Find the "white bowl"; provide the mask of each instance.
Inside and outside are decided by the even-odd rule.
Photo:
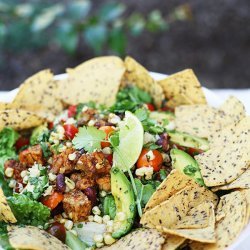
[[[238,238],[231,246],[226,249],[228,250],[249,250],[250,248],[250,224],[248,224],[248,226],[243,230]],[[203,88],[208,104],[215,107],[218,107],[222,102],[219,97],[210,90],[204,87]],[[11,102],[14,98],[16,95],[18,91],[18,89],[14,89],[14,90],[6,92],[0,94],[0,102]],[[160,80],[166,77],[168,75],[154,72],[150,72],[150,73],[156,80]],[[61,74],[55,76],[55,79],[60,80],[67,78],[67,74]]]

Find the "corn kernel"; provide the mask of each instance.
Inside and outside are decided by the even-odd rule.
[[[93,222],[94,221],[94,217],[95,216],[92,215],[88,216],[88,220],[89,222]]]
[[[113,222],[114,224],[113,220],[108,220],[110,221],[107,221],[106,225],[107,223],[107,226],[113,227]]]
[[[28,171],[27,170],[23,170],[21,173],[21,177],[23,178],[27,175]]]
[[[72,146],[72,143],[68,141],[66,143],[66,147],[69,148],[73,147]]]
[[[105,234],[104,236],[104,240],[105,244],[109,245],[113,244],[116,240],[109,234]]]
[[[28,182],[29,177],[26,175],[23,179],[23,183],[27,184]]]
[[[14,173],[14,169],[12,168],[8,168],[10,167],[6,168],[5,173],[6,176],[10,178],[12,177]]]
[[[100,224],[102,223],[102,217],[98,216],[100,215],[95,215],[94,217],[94,221]]]
[[[71,161],[74,161],[76,159],[76,155],[77,154],[73,153],[68,155],[68,159]]]
[[[93,238],[96,243],[102,243],[103,241],[103,235],[101,234],[95,234]]]
[[[100,215],[101,213],[101,212],[98,206],[94,206],[92,209],[92,213],[95,215]]]
[[[96,243],[96,247],[99,248],[103,247],[105,245],[102,243],[98,243],[100,242]]]
[[[16,186],[16,182],[13,178],[11,181],[10,179],[9,186],[10,188],[14,188]]]
[[[106,223],[109,221],[110,221],[110,216],[108,215],[104,215],[103,218],[103,222]]]
[[[102,149],[102,152],[105,154],[112,154],[112,151],[110,147],[106,147]]]
[[[67,177],[65,179],[65,183],[67,187],[71,190],[73,190],[75,188],[75,184],[74,181],[73,181]]]
[[[55,174],[51,173],[49,173],[48,176],[49,176],[49,180],[53,182],[54,181],[56,180],[57,176]]]
[[[103,197],[105,197],[107,194],[107,192],[103,190],[100,192],[100,196]]]

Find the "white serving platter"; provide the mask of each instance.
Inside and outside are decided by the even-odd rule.
[[[250,248],[250,224],[248,224],[248,226],[243,230],[238,238],[231,246],[226,249],[228,250],[249,250]],[[223,102],[217,95],[210,90],[204,87],[203,88],[208,104],[212,106],[217,107]],[[16,95],[18,91],[18,89],[14,89],[14,90],[6,92],[2,92],[0,95],[0,102],[11,102],[14,98]],[[153,78],[157,79],[155,80],[160,80],[168,76],[165,74],[158,73],[154,72],[150,72]],[[55,79],[60,80],[67,78],[67,74],[66,74],[55,75]]]

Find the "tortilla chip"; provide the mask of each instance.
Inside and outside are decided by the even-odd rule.
[[[185,238],[173,235],[168,234],[166,235],[165,236],[165,242],[163,246],[162,245],[162,250],[175,250],[179,248],[181,246],[182,246],[186,239]]]
[[[13,108],[13,104],[9,103],[6,103],[0,102],[0,111],[8,109],[12,109]]]
[[[250,188],[250,168],[249,168],[244,172],[236,179],[230,183],[226,185],[219,186],[212,188],[212,191],[215,192],[219,190],[223,190],[240,189]]]
[[[153,228],[157,228],[158,230],[162,230],[162,228],[174,228],[177,223],[183,218],[188,215],[191,209],[198,206],[205,201],[212,202],[215,206],[217,203],[217,197],[215,194],[203,187],[202,187],[195,183],[186,187],[173,195],[167,200],[158,205],[144,214],[142,215],[140,223],[146,227]],[[195,218],[191,218],[194,220],[195,222]],[[192,224],[196,224],[193,221]]]
[[[246,135],[247,137],[250,132],[250,116],[246,116],[248,117],[245,117],[237,123],[236,124],[232,124],[229,126],[220,131],[217,132],[211,135],[209,139],[210,145],[212,147],[225,145],[225,146],[232,143],[239,137],[240,137],[244,138]]]
[[[206,99],[200,84],[192,69],[187,69],[174,74],[173,74],[162,80],[158,81],[162,88],[166,98],[170,101],[166,103],[168,107],[174,108],[180,105],[181,104],[207,104]]]
[[[204,202],[202,203],[196,207],[192,208],[187,214],[186,216],[179,221],[178,221],[174,227],[174,228],[179,229],[187,229],[200,228],[204,228],[208,226],[210,213],[210,203],[206,202]]]
[[[239,191],[245,196],[245,197],[247,204],[247,214],[246,219],[246,223],[247,225],[250,219],[250,189],[243,189]]]
[[[164,98],[162,89],[160,85],[152,78],[147,70],[135,60],[134,59],[130,57],[126,57],[124,62],[125,64],[126,70],[123,81],[123,84],[133,84],[137,86],[141,89],[144,90],[149,93],[152,97],[156,106],[156,107],[160,108],[162,104],[162,102]]]
[[[146,211],[147,211],[153,208],[158,205],[162,202],[168,199],[173,195],[179,191],[192,183],[194,183],[193,179],[190,178],[179,171],[175,169],[173,169],[169,175],[167,177],[160,185],[157,189],[153,194],[146,205],[145,210]]]
[[[44,121],[44,119],[31,112],[25,110],[17,109],[6,109],[8,110],[0,111],[0,131],[5,127],[11,127],[16,130],[29,129],[27,128],[35,127],[41,125]]]
[[[130,233],[116,242],[110,246],[107,246],[100,249],[115,250],[119,249],[122,250],[149,250],[147,249],[154,250],[161,250],[165,240],[162,234],[157,231],[158,230],[152,229],[147,229],[141,228]]]
[[[210,203],[209,216],[209,222],[207,227],[203,228],[183,229],[172,229],[164,228],[163,226],[163,231],[169,234],[171,234],[183,237],[187,239],[193,240],[201,242],[209,243],[213,243],[216,241],[215,234],[215,222],[214,207],[213,203]]]
[[[185,132],[193,135],[210,139],[211,145],[214,145],[213,139],[210,138],[216,138],[215,134],[219,134],[222,130],[229,126],[232,126],[236,124],[243,118],[245,114],[242,110],[243,105],[241,103],[240,106],[241,108],[236,109],[237,111],[235,112],[227,110],[225,105],[230,103],[229,107],[234,106],[235,105],[231,104],[236,102],[234,98],[228,98],[222,106],[218,109],[204,105],[186,105],[178,107],[175,110],[176,120],[175,118],[176,129],[179,131]]]
[[[39,72],[29,78],[21,85],[17,94],[12,104],[13,107],[35,112],[40,116],[50,119],[48,120],[53,120],[53,118],[63,110],[63,106],[60,100],[55,97],[55,93],[57,88],[57,85],[53,78],[54,76],[51,71],[47,69]]]
[[[16,223],[17,221],[8,204],[5,196],[2,189],[0,187],[0,220],[2,220],[6,222],[7,223]]]
[[[20,249],[41,250],[60,250],[62,249],[69,250],[69,248],[59,240],[45,231],[33,226],[27,226],[23,227],[17,226],[9,226],[8,229],[9,241],[12,247],[16,249]]]
[[[230,144],[225,147],[224,145],[215,147],[199,155],[195,156],[200,168],[206,186],[211,187],[223,185],[228,184],[236,179],[247,170],[250,163],[250,133],[245,134],[241,134],[235,138]]]
[[[221,210],[225,213],[225,217],[216,223],[216,229],[215,227],[216,237],[216,244],[201,244],[191,243],[191,249],[217,250],[224,250],[234,242],[243,229],[245,225],[246,214],[247,212],[246,208],[247,206],[245,196],[240,191],[236,191],[229,194],[222,196],[219,204],[217,210]]]
[[[219,108],[220,110],[224,111],[225,114],[230,117],[233,123],[236,123],[245,117],[246,113],[246,112],[245,108],[242,102],[235,97],[234,96],[230,96]]]
[[[75,105],[79,103],[85,103],[91,101],[95,102],[99,104],[104,104],[110,107],[115,101],[117,92],[118,92],[122,77],[125,71],[124,63],[121,59],[115,56],[107,56],[103,57],[98,57],[87,61],[81,64],[74,69],[68,69],[68,78],[59,82],[61,83],[57,85],[59,89],[57,95],[61,100],[68,104]]]

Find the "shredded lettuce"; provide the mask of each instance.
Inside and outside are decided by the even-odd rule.
[[[12,196],[7,198],[8,203],[17,220],[18,224],[37,226],[40,226],[45,227],[45,225],[48,221],[50,217],[50,209],[39,202],[31,199],[25,195],[23,194],[15,194]]]
[[[3,173],[4,164],[6,160],[11,159],[16,159],[17,156],[14,147],[15,143],[19,136],[18,133],[11,128],[4,128],[0,133],[0,172]]]

